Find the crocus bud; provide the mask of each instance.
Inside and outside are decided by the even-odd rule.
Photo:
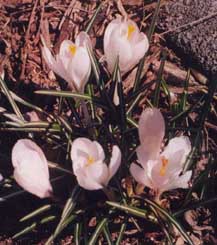
[[[188,137],[182,136],[171,139],[165,148],[161,153],[161,147],[164,136],[165,130],[165,123],[163,117],[161,113],[158,109],[146,109],[142,114],[139,120],[139,136],[141,145],[137,149],[137,154],[139,165],[133,163],[130,167],[130,171],[132,175],[136,180],[139,183],[149,187],[155,190],[159,195],[165,191],[178,188],[188,188],[188,183],[192,175],[192,171],[188,171],[182,175],[183,166],[187,157],[191,150],[191,144]]]
[[[118,56],[119,62],[119,66],[121,73],[125,73],[135,66],[148,50],[149,46],[149,42],[147,36],[143,33],[139,31],[138,27],[134,21],[130,20],[122,20],[118,18],[109,23],[105,31],[104,40],[104,52],[108,67],[108,70],[112,73]]]
[[[59,52],[55,57],[53,56],[42,38],[43,45],[42,49],[42,53],[45,60],[49,68],[58,75],[68,82],[69,87],[74,91],[84,93],[84,88],[89,78],[91,70],[91,64],[87,49],[87,46],[91,47],[91,42],[88,34],[84,32],[80,32],[75,41],[75,43],[69,40],[65,40],[61,43]]]
[[[104,188],[115,174],[120,166],[121,160],[121,152],[118,146],[114,145],[112,151],[112,156],[108,167],[104,161],[105,157],[104,151],[102,147],[98,142],[90,140],[86,138],[78,138],[72,143],[71,152],[71,157],[73,164],[73,170],[79,184],[82,188],[89,190],[96,190]]]
[[[25,190],[41,198],[45,198],[51,196],[52,192],[52,188],[49,179],[48,163],[46,158],[41,148],[32,141],[28,139],[22,139],[17,141],[12,150],[12,162],[14,169],[14,177],[17,183]]]

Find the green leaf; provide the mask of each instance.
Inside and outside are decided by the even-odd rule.
[[[126,229],[126,225],[124,222],[121,226],[121,228],[116,242],[115,245],[120,245],[125,231]]]
[[[6,84],[2,79],[0,75],[0,85],[2,89],[2,90],[8,99],[16,115],[22,120],[24,120],[23,116],[19,109],[19,108],[13,98]]]
[[[45,212],[51,208],[51,205],[45,205],[37,209],[25,216],[18,221],[23,222],[36,216]]]
[[[100,3],[96,10],[94,14],[90,20],[86,29],[85,32],[89,33],[89,32],[92,27],[94,22],[102,7],[103,3]]]
[[[88,243],[88,245],[95,245],[98,238],[100,234],[104,228],[107,224],[108,220],[109,219],[105,218],[101,220],[98,224],[95,231],[92,235]]]
[[[147,219],[148,220],[155,223],[157,222],[156,218],[151,215],[150,214],[147,210],[143,210],[138,208],[126,205],[124,205],[114,202],[107,201],[106,203],[111,206],[120,209],[118,210],[126,211],[124,212],[129,213],[138,217]]]

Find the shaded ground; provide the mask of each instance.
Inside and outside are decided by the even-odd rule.
[[[200,67],[204,73],[206,73],[209,77],[217,75],[217,34],[216,30],[217,22],[217,0],[198,0],[194,1],[178,0],[174,1],[170,1],[164,8],[162,8],[160,21],[159,22],[159,27],[163,29],[163,31],[170,31],[167,35],[165,34],[174,46],[174,47],[179,54],[186,55],[186,60],[187,64],[191,67]]]
[[[12,90],[18,93],[22,97],[50,111],[54,108],[55,100],[49,98],[36,96],[33,92],[39,88],[47,88],[60,87],[54,74],[48,70],[41,56],[40,34],[41,32],[56,53],[63,39],[74,39],[78,32],[86,28],[89,20],[95,11],[99,1],[63,1],[59,0],[47,1],[14,0],[6,1],[0,1],[0,72],[5,70],[5,79]],[[163,74],[169,89],[175,96],[175,100],[182,96],[189,66],[189,59],[195,63],[194,68],[190,75],[188,90],[188,106],[197,105],[186,120],[190,128],[198,128],[201,110],[199,106],[198,99],[206,94],[208,90],[208,78],[199,72],[201,68],[208,75],[216,73],[217,66],[216,31],[216,18],[215,18],[181,32],[171,32],[170,39],[179,48],[179,52],[175,54],[168,43],[156,33],[153,38],[150,50],[145,62],[143,84],[156,80],[160,66],[163,52],[167,54]],[[173,1],[162,0],[163,11],[161,17],[165,22],[163,26],[164,30],[175,28],[205,16],[217,10],[215,1]],[[194,212],[189,213],[184,219],[185,227],[192,231],[192,237],[197,245],[202,240],[208,244],[216,244],[216,216],[215,205],[208,208],[199,208]],[[11,236],[22,228],[16,226],[18,219],[33,208],[33,204],[42,205],[29,195],[20,198],[20,202],[15,203],[18,207],[12,211],[14,200],[0,207],[0,228],[0,235],[4,235],[2,244],[6,244],[5,237]],[[204,170],[207,163],[206,152],[217,153],[217,115],[216,106],[217,98],[215,97],[212,106],[212,110],[205,124],[203,131],[204,140],[201,144],[202,157],[195,169],[194,179]],[[111,19],[117,15],[126,15],[121,5],[111,1],[107,1],[107,5],[100,12],[90,33],[98,59],[103,56],[102,44],[104,30]],[[143,30],[147,32],[156,6],[156,1],[145,1],[131,0],[122,1],[130,18],[134,19]],[[124,244],[140,244],[144,241],[148,244],[162,244],[163,235],[159,228],[139,221],[143,232],[138,232],[130,222],[126,230]],[[0,130],[1,138],[9,137],[8,145],[1,139],[1,146],[2,154],[10,155],[10,150],[5,148],[11,147],[19,135],[9,133],[4,135]],[[153,98],[154,86],[144,93],[136,112],[135,118],[137,119],[143,107],[148,105],[147,99]],[[26,244],[33,239],[38,243],[50,233],[45,229],[42,233],[36,231],[31,238],[31,234],[20,240],[20,244]],[[161,108],[165,116],[170,119],[176,114],[167,108],[171,106],[162,92],[161,101]],[[125,94],[131,94],[136,70],[133,70],[124,81]],[[172,208],[179,206],[179,200],[183,201],[184,192],[176,192],[172,196]],[[62,244],[70,244],[72,237],[64,234]],[[11,174],[11,168],[6,169],[0,165],[0,171],[7,175]],[[207,197],[216,194],[215,190],[208,192]],[[186,127],[182,123],[177,122],[177,127]],[[90,227],[96,228],[94,222],[90,222]],[[216,185],[216,181],[211,181],[212,187]],[[10,160],[4,161],[4,166],[8,164]],[[117,236],[114,225],[114,237]],[[15,231],[11,231],[11,227],[16,227]],[[123,220],[122,213],[119,220]],[[43,134],[38,136],[43,139]],[[189,135],[193,138],[195,134]],[[196,195],[195,199],[200,199]],[[48,228],[53,229],[53,225]],[[192,2],[196,4],[191,6]]]

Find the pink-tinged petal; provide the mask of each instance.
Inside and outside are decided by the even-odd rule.
[[[153,159],[157,159],[159,155],[162,142],[164,137],[165,129],[165,125],[163,117],[161,113],[158,109],[154,108],[153,109],[149,108],[148,107],[141,115],[139,121],[139,137],[141,145],[145,152],[143,155],[144,160],[142,161],[145,161]]]
[[[104,45],[104,53],[106,53],[105,50],[108,50],[109,47],[108,46],[110,42],[112,32],[118,27],[119,27],[121,23],[121,19],[119,18],[112,20],[108,25],[106,28],[103,41],[104,42],[103,47]]]
[[[121,163],[121,152],[118,146],[114,145],[112,149],[112,156],[108,167],[109,171],[109,180],[114,176],[119,168],[119,167]]]
[[[173,189],[182,188],[184,189],[189,188],[189,182],[191,178],[192,174],[192,171],[187,171],[186,173],[180,176],[177,176],[170,180],[170,181],[167,186],[166,184],[165,187],[164,185],[163,191],[168,191]]]
[[[17,182],[22,188],[31,193],[41,198],[49,197],[52,193],[52,188],[49,179],[48,164],[43,152],[42,151],[39,146],[38,146],[32,141],[28,139],[24,139],[17,141],[12,150],[12,163],[14,167],[14,177]]]
[[[100,161],[104,161],[105,157],[105,155],[104,151],[102,147],[97,141],[93,141],[93,143],[95,146],[97,150],[98,155],[97,156],[97,161],[102,160]]]
[[[49,47],[43,46],[42,49],[42,53],[43,57],[45,60],[49,68],[50,69],[54,71],[56,74],[56,61],[52,54],[51,55],[51,51],[47,48]]]
[[[132,44],[133,56],[132,60],[131,63],[132,61],[132,66],[135,66],[145,54],[148,51],[149,47],[149,42],[147,36],[143,33],[139,33],[137,34],[138,36],[138,40],[137,42]]]
[[[35,163],[36,162],[38,161],[45,174],[49,177],[49,174],[47,160],[43,152],[39,146],[31,140],[27,139],[21,139],[17,141],[12,150],[12,163],[15,169],[17,167],[21,167],[22,161],[22,160],[29,161],[31,164],[32,157],[31,159],[31,154],[36,157]]]
[[[96,162],[98,159],[98,150],[95,144],[90,140],[88,138],[80,137],[73,141],[71,148],[71,158],[73,162],[73,164],[76,164],[77,159],[80,157],[87,157],[85,158],[92,157]]]
[[[143,185],[148,187],[151,188],[153,187],[147,175],[147,172],[142,168],[137,165],[138,164],[132,163],[130,167],[130,172],[131,174],[138,183],[143,184]]]
[[[82,31],[83,32],[80,32],[76,38],[75,42],[76,46],[78,46],[86,48],[88,46],[90,49],[92,46],[92,44],[89,36],[86,32]]]
[[[84,90],[84,88],[89,78],[91,70],[91,64],[90,59],[88,53],[86,49],[82,47],[77,47],[77,50],[75,54],[71,59],[67,68],[70,75],[71,79],[74,83],[76,87],[76,88],[79,92],[83,92]]]
[[[131,46],[129,40],[125,37],[121,35],[121,28],[125,25],[121,23],[121,27],[115,28],[112,31],[111,36],[108,43],[104,48],[104,52],[106,57],[106,59],[108,66],[108,70],[112,73],[116,62],[117,60],[117,56],[119,59],[119,66],[120,70],[122,73],[126,72],[128,68],[131,64],[130,63],[133,55]]]
[[[109,176],[109,172],[108,168],[106,164],[100,161],[98,162],[96,162],[90,165],[84,169],[87,177],[102,186],[106,186],[108,182]]]
[[[93,179],[87,176],[85,172],[84,173],[84,169],[79,169],[77,172],[76,176],[77,178],[78,184],[82,187],[87,190],[95,190],[102,189],[103,187],[102,185],[98,183]]]
[[[184,136],[179,136],[181,137],[176,137],[170,140],[163,153],[161,154],[164,156],[168,159],[171,164],[170,164],[173,169],[175,168],[179,168],[182,169],[184,162],[185,164],[186,159],[189,154],[191,150],[191,143],[188,137]],[[178,156],[178,160],[177,158]]]

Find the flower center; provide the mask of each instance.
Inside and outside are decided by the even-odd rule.
[[[87,161],[85,166],[87,166],[92,165],[95,161],[93,157],[92,156],[88,156]]]
[[[76,51],[76,46],[74,45],[70,45],[69,47],[69,51],[72,55],[73,57],[75,55]]]
[[[162,155],[161,161],[161,165],[162,163],[160,170],[160,176],[165,176],[166,170],[166,168],[169,162],[169,160],[163,156]]]
[[[132,25],[128,25],[127,38],[128,39],[130,39],[132,35],[135,30],[135,27]]]

